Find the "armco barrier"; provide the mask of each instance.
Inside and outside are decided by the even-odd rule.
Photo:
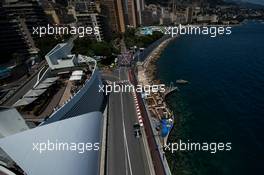
[[[151,125],[150,121],[151,122],[149,118],[143,102],[143,99],[141,98],[141,94],[137,93],[136,94],[138,102],[142,115],[144,126],[145,132],[147,136],[147,139],[151,155],[153,162],[154,168],[157,175],[166,175],[166,172],[163,163],[161,155],[160,157],[159,147],[156,142],[154,136],[155,138]],[[135,77],[134,73],[130,70],[129,71],[129,78],[131,83],[135,86],[137,85],[137,80]]]

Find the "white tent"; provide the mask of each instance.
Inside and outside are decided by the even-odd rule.
[[[83,75],[83,70],[77,70],[72,72],[72,76]]]
[[[23,106],[30,104],[38,98],[23,98],[19,100],[14,104],[13,105],[14,107]]]
[[[52,85],[52,83],[41,83],[37,85],[34,89],[46,89]]]
[[[82,76],[78,75],[74,75],[76,76],[71,76],[69,80],[72,81],[77,81],[82,79]]]
[[[52,78],[48,78],[41,82],[44,83],[53,83],[59,79],[59,77],[50,77]]]
[[[24,96],[25,97],[37,97],[44,93],[47,89],[32,89],[28,91]]]

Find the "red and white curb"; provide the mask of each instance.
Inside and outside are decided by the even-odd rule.
[[[143,126],[143,120],[140,109],[138,103],[137,96],[136,98],[136,94],[134,91],[133,95],[136,108],[136,111],[139,123],[140,126]]]

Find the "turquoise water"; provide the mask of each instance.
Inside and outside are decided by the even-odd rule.
[[[171,95],[168,99],[170,106],[177,115],[175,126],[171,134],[170,143],[181,140],[193,142],[232,142],[232,150],[213,154],[206,152],[177,152],[173,154],[167,154],[173,174],[190,175],[188,174],[205,175],[263,174],[264,158],[264,24],[256,22],[249,22],[249,23],[233,28],[231,35],[214,38],[203,36],[182,36],[171,43],[165,50],[157,63],[158,74],[158,78],[165,83],[175,82],[178,79],[184,79],[190,81],[190,84],[179,86],[180,91]]]

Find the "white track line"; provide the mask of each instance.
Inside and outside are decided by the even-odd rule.
[[[123,105],[124,107],[123,102],[123,100],[122,93],[120,94],[121,100],[121,110],[123,129],[124,141],[125,145],[124,143],[126,153],[128,158],[129,169],[130,171],[130,175],[133,175],[131,164],[130,156],[128,148],[127,138],[126,137],[126,133],[124,121],[124,112]],[[120,68],[119,70],[119,79],[120,77]]]

